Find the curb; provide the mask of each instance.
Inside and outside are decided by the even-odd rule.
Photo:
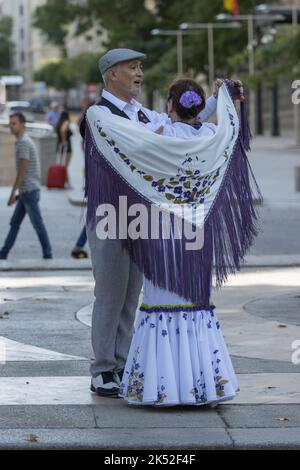
[[[64,259],[57,260],[53,260],[35,260],[9,261],[0,261],[0,272],[3,271],[64,271],[73,270],[77,271],[84,270],[92,270],[91,260],[87,259],[82,260]]]
[[[78,194],[75,196],[69,196],[68,201],[69,199],[70,204],[75,206],[82,207],[86,207],[86,201],[84,200],[84,196],[82,192],[81,198]]]
[[[273,428],[253,428],[249,429],[237,428],[229,429],[217,428],[185,428],[185,436],[178,435],[178,430],[165,428],[157,429],[142,428],[138,429],[110,428],[62,429],[50,429],[25,428],[21,429],[6,429],[0,430],[0,450],[43,449],[66,449],[133,450],[191,450],[195,451],[213,449],[239,449],[243,450],[250,449],[281,449],[300,449],[299,428],[289,428],[288,434],[286,429],[277,429],[275,433]],[[261,437],[265,432],[265,438]]]
[[[288,254],[281,255],[277,255],[250,255],[245,257],[245,262],[243,267],[295,267],[300,266],[300,254],[294,254],[286,255]]]
[[[0,261],[0,271],[51,271],[84,270],[92,270],[91,259],[77,260],[66,258],[65,259],[55,260],[57,259],[49,260],[34,260],[8,261]],[[245,258],[245,262],[241,269],[246,268],[295,267],[300,267],[300,255],[266,255],[264,256],[252,255]]]

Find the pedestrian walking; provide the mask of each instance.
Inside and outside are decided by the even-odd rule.
[[[73,133],[70,127],[70,117],[68,111],[63,111],[60,116],[55,128],[57,135],[57,152],[59,157],[59,161],[60,165],[66,166],[66,175],[65,188],[70,189],[71,187],[69,179],[69,174],[68,169],[70,161],[72,157],[72,148],[71,137]]]
[[[27,213],[39,239],[42,249],[44,259],[52,259],[52,250],[47,232],[42,216],[39,205],[40,195],[40,164],[36,146],[26,132],[26,119],[22,113],[16,112],[10,116],[9,124],[11,132],[16,138],[15,151],[17,174],[7,205],[11,206],[16,203],[16,206],[10,222],[10,229],[6,239],[0,251],[0,259],[6,259],[15,242],[22,222]]]
[[[88,258],[88,255],[84,247],[87,241],[87,237],[86,230],[85,226],[84,226],[78,238],[74,247],[71,252],[71,256],[76,259],[83,259]]]
[[[57,102],[53,101],[50,105],[50,108],[46,115],[47,121],[47,122],[55,128],[60,118],[61,113],[60,108],[60,104]]]

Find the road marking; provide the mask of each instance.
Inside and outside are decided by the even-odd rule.
[[[92,321],[92,317],[93,303],[92,303],[88,305],[87,305],[79,310],[76,314],[76,317],[78,321],[87,326],[91,327]]]
[[[0,344],[2,352],[1,354],[2,362],[6,362],[19,361],[55,361],[60,360],[64,361],[69,360],[86,360],[87,358],[65,354],[50,350],[22,343],[0,336]]]

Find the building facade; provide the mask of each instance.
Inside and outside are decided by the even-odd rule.
[[[36,28],[32,26],[34,14],[37,7],[45,4],[47,0],[0,0],[0,16],[10,16],[13,20],[13,24],[12,41],[15,46],[11,54],[11,73],[19,74],[23,76],[24,80],[23,92],[28,97],[33,97],[37,90],[37,86],[34,82],[34,72],[40,68],[44,63],[52,59],[60,58],[61,54],[60,49],[49,42],[46,37]],[[103,49],[102,45],[106,38],[106,32],[95,27],[88,33],[74,38],[75,29],[75,25],[71,25],[66,41],[66,48],[68,57],[72,57],[80,53],[87,52],[99,52]]]
[[[22,75],[24,79],[24,91],[32,92],[34,88],[34,83],[33,74],[41,65],[43,60],[55,57],[59,57],[60,53],[59,49],[48,42],[44,36],[40,32],[40,31],[32,26],[34,12],[37,7],[46,3],[46,0],[2,0],[0,3],[0,14],[4,16],[11,16],[13,20],[13,24],[12,41],[15,46],[12,52],[11,63],[12,72]]]

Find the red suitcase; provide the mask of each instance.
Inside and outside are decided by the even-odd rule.
[[[64,189],[67,174],[66,173],[66,167],[62,165],[54,165],[49,167],[47,175],[47,187],[49,188],[53,188]]]
[[[67,147],[61,143],[58,147],[57,158],[57,164],[53,165],[48,168],[47,177],[47,182],[46,184],[48,188],[64,189],[67,177],[67,173],[66,166],[62,164],[59,164],[59,161],[64,160],[66,161],[66,155]]]

